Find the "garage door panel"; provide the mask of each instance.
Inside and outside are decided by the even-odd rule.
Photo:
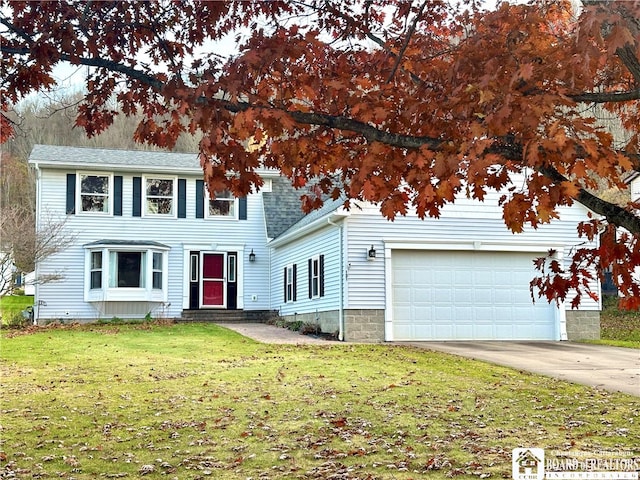
[[[456,338],[465,339],[470,339],[474,338],[474,326],[469,324],[465,325],[466,324],[456,324],[454,330],[454,334]]]
[[[449,304],[452,300],[453,291],[452,291],[451,287],[444,288],[439,285],[434,285],[436,286],[431,287],[433,292],[433,303],[445,303]]]
[[[403,304],[410,304],[413,295],[409,284],[404,286],[394,286],[393,290],[394,300],[398,305]]]
[[[411,325],[403,324],[396,324],[394,327],[395,332],[398,336],[400,338],[411,338],[415,337],[413,328]]]
[[[532,261],[535,255],[515,252],[473,252],[411,251],[393,250],[392,257],[393,339],[398,340],[502,340],[518,339],[553,340],[558,339],[556,324],[555,306],[539,302],[533,305],[529,291],[529,283],[535,274]],[[405,282],[409,276],[412,280]]]
[[[494,329],[492,325],[488,324],[483,324],[485,325],[476,325],[475,328],[474,333],[471,339],[478,338],[478,337],[483,338],[493,337],[494,335]]]
[[[492,306],[479,305],[474,308],[474,317],[477,323],[493,323],[496,316],[495,310]]]
[[[435,324],[433,330],[433,335],[436,340],[445,340],[452,337],[454,333],[453,325],[449,324]]]
[[[453,301],[456,305],[465,304],[473,304],[473,290],[471,289],[471,285],[468,285],[467,288],[456,288],[452,291],[454,292],[453,297]]]
[[[416,286],[410,290],[413,292],[412,297],[416,303],[423,303],[421,302],[428,303],[426,302],[432,303],[432,295],[433,291],[425,287]]]

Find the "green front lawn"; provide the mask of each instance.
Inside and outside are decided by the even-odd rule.
[[[640,434],[640,403],[637,397],[607,392],[448,355],[401,346],[328,343],[320,346],[262,345],[218,326],[198,324],[174,325],[141,324],[46,327],[31,335],[3,336],[1,340],[1,381],[0,475],[28,478],[147,478],[284,479],[349,479],[488,478],[511,478],[511,450],[517,447],[540,447],[551,451],[614,452],[636,456]]]
[[[22,315],[22,311],[28,307],[33,306],[34,296],[16,295],[8,295],[0,297],[0,317],[2,320],[1,325],[12,325],[16,322],[20,323],[23,319]]]

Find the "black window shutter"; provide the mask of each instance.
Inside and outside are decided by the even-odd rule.
[[[297,299],[297,267],[295,263],[293,266],[293,301],[296,301]]]
[[[239,199],[239,220],[247,220],[247,197],[242,197],[240,198]]]
[[[123,176],[114,176],[114,216],[122,216],[123,187]]]
[[[288,289],[287,286],[287,268],[285,265],[284,270],[284,302],[286,303],[288,299],[287,296]]]
[[[67,174],[66,197],[66,214],[75,214],[75,207],[76,185],[76,174]]]
[[[319,288],[320,292],[319,293],[322,298],[324,295],[324,255],[320,255],[319,260]]]
[[[308,297],[311,299],[313,295],[313,263],[312,259],[308,259]]]
[[[186,179],[178,179],[178,205],[177,212],[178,218],[186,218]]]
[[[204,218],[204,180],[196,180],[196,218]]]
[[[133,202],[132,215],[135,217],[141,217],[142,193],[142,186],[141,177],[133,177]]]

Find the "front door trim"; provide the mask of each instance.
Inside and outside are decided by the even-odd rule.
[[[237,252],[236,263],[236,309],[240,310],[244,309],[244,261],[246,248],[244,244],[192,244],[183,244],[183,310],[199,309],[202,295],[201,290],[201,285],[202,253],[225,253],[225,264],[227,265],[229,253]],[[191,290],[191,253],[199,253],[198,289],[196,302],[190,302]],[[230,308],[228,299],[225,307],[204,307],[205,309],[212,308]]]

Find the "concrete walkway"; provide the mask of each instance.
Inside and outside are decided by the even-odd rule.
[[[303,335],[285,328],[275,326],[261,323],[219,323],[218,325],[235,331],[245,336],[263,343],[282,344],[335,344],[339,342],[328,341],[322,338]]]
[[[569,342],[405,342],[401,344],[458,355],[495,364],[541,374],[571,382],[600,388],[614,392],[624,392],[640,397],[640,350]],[[281,327],[257,323],[219,324],[243,335],[261,342],[279,344],[302,344],[335,345],[335,342],[300,334]]]

